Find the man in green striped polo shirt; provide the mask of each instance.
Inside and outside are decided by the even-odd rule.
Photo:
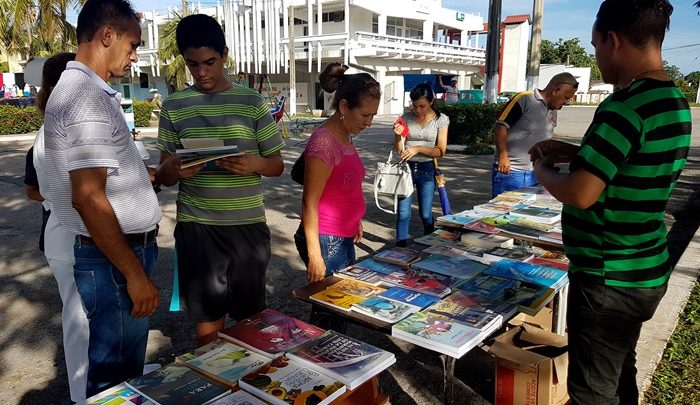
[[[161,162],[156,179],[167,187],[179,183],[175,236],[181,294],[190,315],[197,323],[197,341],[201,345],[216,338],[216,332],[224,326],[226,314],[239,321],[265,308],[265,272],[271,255],[270,232],[267,226],[263,201],[262,176],[280,176],[284,167],[280,151],[285,145],[269,111],[269,104],[261,95],[250,89],[230,83],[223,72],[228,51],[221,27],[212,17],[200,14],[185,17],[179,23],[176,32],[177,45],[195,81],[194,85],[172,95],[162,105],[159,124],[158,147],[161,152]],[[175,155],[176,149],[183,148],[183,139],[192,140],[211,137],[223,141],[224,145],[236,145],[244,155],[226,158],[182,169]]]
[[[664,212],[668,199],[685,164],[691,137],[691,118],[687,101],[664,71],[661,48],[673,8],[667,0],[605,0],[601,5],[591,34],[597,62],[605,82],[616,85],[617,91],[601,103],[579,147],[553,141],[543,141],[530,150],[538,181],[565,205],[562,219],[564,247],[570,262],[570,288],[567,319],[569,338],[569,393],[575,404],[638,404],[638,393],[636,382],[635,349],[643,322],[651,318],[665,292],[672,268],[668,253]],[[570,174],[561,174],[554,170],[553,163],[570,160]]]

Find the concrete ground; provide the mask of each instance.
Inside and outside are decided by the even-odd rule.
[[[0,403],[7,404],[69,403],[60,329],[60,301],[53,276],[36,246],[41,218],[38,204],[25,199],[22,182],[25,153],[31,144],[31,136],[0,137],[0,319],[0,374]],[[666,211],[675,219],[670,235],[672,255],[679,260],[667,294],[654,319],[645,324],[638,348],[639,385],[646,388],[697,275],[700,258],[700,233],[696,233],[700,219],[700,110],[694,109],[693,144],[687,166]],[[283,154],[287,168],[281,177],[265,180],[268,222],[273,234],[273,258],[268,269],[267,284],[269,306],[303,319],[308,319],[309,305],[291,299],[291,291],[306,284],[304,267],[296,252],[292,237],[299,223],[301,187],[291,181],[287,172],[304,147],[302,139],[289,139]],[[397,363],[379,377],[381,386],[395,404],[432,404],[441,402],[443,385],[440,359],[435,353],[361,327],[352,326],[348,333],[397,354]],[[176,190],[166,189],[158,195],[164,214],[159,238],[160,254],[155,281],[160,290],[162,306],[153,317],[146,361],[167,364],[177,355],[194,348],[193,325],[184,313],[167,311],[172,289],[172,256]],[[378,210],[373,203],[371,181],[377,162],[385,159],[391,144],[391,117],[381,117],[355,141],[369,173],[364,186],[368,209],[365,221],[365,238],[357,250],[358,257],[369,255],[393,243],[394,217]],[[490,195],[490,157],[449,154],[441,163],[447,176],[447,187],[453,209],[461,210],[486,201]],[[487,404],[494,400],[494,360],[481,349],[475,349],[457,362],[454,396],[460,404]],[[557,134],[561,139],[578,140],[592,117],[594,109],[589,107],[567,107],[560,112]],[[147,142],[155,140],[155,128],[142,129],[141,138]],[[146,145],[153,154],[149,163],[156,165],[158,155],[150,143]],[[418,219],[414,218],[411,231],[415,236],[420,234]]]

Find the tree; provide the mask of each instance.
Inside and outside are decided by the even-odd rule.
[[[166,22],[160,29],[159,44],[157,53],[160,62],[167,65],[165,71],[167,79],[166,81],[171,91],[181,89],[185,86],[186,80],[186,68],[184,60],[177,47],[176,36],[176,30],[178,24],[183,17],[175,12],[175,17],[171,20]]]
[[[591,80],[600,80],[601,76],[600,71],[596,63],[594,56],[587,53],[580,43],[580,39],[576,38],[565,40],[561,38],[555,43],[548,40],[543,40],[541,44],[541,63],[558,64],[568,64],[577,67],[587,67],[591,68]]]

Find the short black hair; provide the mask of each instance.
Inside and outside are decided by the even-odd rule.
[[[112,25],[116,30],[118,34],[125,32],[129,27],[129,23],[138,22],[138,18],[131,4],[128,0],[88,0],[84,5],[78,16],[77,26],[76,30],[78,42],[80,44],[91,41],[99,29],[106,25]]]
[[[176,41],[179,52],[184,56],[185,51],[190,48],[197,48],[208,47],[219,53],[223,57],[224,52],[226,45],[224,34],[220,25],[213,17],[202,14],[194,14],[182,18],[177,27],[176,32]]]
[[[426,98],[428,102],[433,102],[435,96],[432,87],[429,83],[420,83],[414,86],[410,91],[409,96],[412,101],[416,101],[422,98]]]
[[[638,48],[645,48],[652,41],[661,46],[665,37],[665,33],[670,27],[670,17],[673,11],[673,7],[668,0],[606,0],[600,5],[595,24],[595,30],[604,35],[609,32],[614,32],[624,37]]]

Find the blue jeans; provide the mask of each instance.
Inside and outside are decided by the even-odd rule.
[[[511,169],[509,175],[499,172],[496,164],[494,164],[492,171],[492,198],[504,192],[514,190],[521,188],[534,186],[538,184],[534,171],[523,171]]]
[[[433,219],[432,208],[435,191],[435,169],[433,160],[424,162],[408,162],[411,170],[415,191],[411,196],[398,200],[398,212],[396,225],[397,241],[403,241],[408,239],[408,233],[411,217],[412,196],[417,194],[419,215],[423,225],[425,234],[433,233]]]
[[[75,260],[74,273],[77,288],[85,307],[89,324],[89,331],[87,395],[89,397],[111,386],[142,374],[149,328],[149,317],[135,318],[130,315],[132,303],[127,291],[126,280],[121,272],[115,268],[96,246],[89,245],[76,240],[74,247]],[[158,247],[154,240],[148,243],[134,244],[130,247],[143,266],[149,277],[155,267],[158,254]]]
[[[330,235],[320,234],[319,237],[321,252],[326,268],[326,272],[325,276],[329,276],[338,271],[348,266],[356,260],[353,237],[345,237]],[[304,264],[308,266],[308,252],[303,227],[300,226],[294,236],[296,246],[301,259],[303,260]]]

